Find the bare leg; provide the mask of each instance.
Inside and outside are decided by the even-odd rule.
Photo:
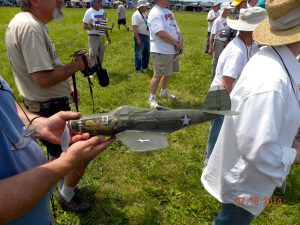
[[[164,90],[166,90],[169,79],[169,76],[164,76],[162,77],[161,88]]]
[[[150,86],[150,94],[155,95],[157,91],[158,87],[159,84],[162,77],[163,76],[155,76],[155,74],[152,78]]]

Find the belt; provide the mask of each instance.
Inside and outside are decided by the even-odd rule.
[[[68,101],[68,97],[64,96],[66,97],[54,98],[53,98],[47,101],[40,102],[36,101],[32,101],[24,98],[23,99],[24,104],[29,111],[32,112],[39,112],[43,109],[49,109],[53,103],[64,102]]]
[[[101,35],[99,34],[88,34],[88,36],[95,36],[99,37]]]
[[[223,42],[227,42],[226,41],[218,40],[220,39],[215,39],[215,41]]]

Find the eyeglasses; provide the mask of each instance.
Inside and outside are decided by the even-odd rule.
[[[35,126],[31,125],[29,127],[27,126],[22,127],[22,129],[20,133],[20,137],[17,143],[14,143],[14,142],[10,136],[7,133],[4,128],[0,125],[0,128],[1,130],[7,138],[11,145],[10,151],[11,150],[13,151],[24,148],[25,147],[30,144],[30,143],[33,139],[33,135],[35,131]]]

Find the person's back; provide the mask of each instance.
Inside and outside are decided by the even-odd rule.
[[[300,22],[295,11],[300,10],[300,1],[283,0],[279,1],[268,1],[266,6],[268,18],[258,25],[253,33],[254,40],[259,44],[265,46],[251,58],[244,68],[239,79],[231,93],[231,110],[239,112],[239,116],[225,117],[220,133],[207,165],[202,174],[201,181],[206,190],[222,203],[220,212],[215,220],[215,224],[250,224],[254,217],[260,214],[268,204],[276,187],[281,187],[290,171],[292,164],[300,162],[300,143],[295,137],[300,126],[299,115],[300,111],[298,90],[300,65],[298,59],[300,52],[300,40],[299,32]]]
[[[118,24],[118,28],[120,31],[120,25],[123,25],[129,32],[129,29],[126,24],[126,19],[125,8],[123,4],[121,3],[123,2],[118,2],[117,12]]]
[[[219,60],[216,69],[216,74],[212,82],[211,86],[217,86],[221,85],[223,76],[224,75],[232,77],[236,79],[240,76],[242,70],[246,64],[248,62],[250,53],[251,47],[246,46],[241,38],[237,37],[231,41],[222,52],[219,58]]]
[[[119,4],[117,8],[118,15],[118,19],[125,19],[126,17],[125,12],[125,8],[123,4]]]

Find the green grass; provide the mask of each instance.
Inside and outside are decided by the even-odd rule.
[[[157,224],[172,225],[183,225],[210,224],[216,216],[219,210],[219,203],[209,194],[205,190],[199,180],[202,170],[209,124],[205,123],[173,133],[168,138],[170,146],[164,150],[145,153],[136,153],[128,151],[121,143],[116,142],[107,150],[91,163],[81,183],[86,186],[80,193],[94,205],[89,213],[79,214],[63,211],[57,203],[58,224],[84,224],[88,225],[109,224],[153,225]],[[206,32],[206,14],[187,12],[176,12],[175,16],[185,39],[184,52],[180,59],[180,72],[175,74],[170,80],[169,88],[181,101],[175,104],[159,98],[159,103],[172,108],[199,107],[204,99],[210,84],[210,71],[211,63],[210,58],[203,53],[205,44]],[[135,73],[134,69],[132,32],[127,32],[122,26],[120,31],[115,27],[111,35],[112,44],[106,46],[104,66],[110,73],[110,85],[103,89],[95,83],[94,88],[95,106],[97,112],[109,111],[121,105],[131,105],[148,108],[149,82],[152,76],[144,74],[140,75]],[[70,53],[83,48],[88,48],[86,32],[82,28],[82,19],[85,9],[65,9],[65,20],[57,22],[51,22],[48,27],[51,38],[55,45],[61,60],[65,63],[71,62]],[[299,203],[300,195],[299,166],[294,166],[292,172],[287,181],[287,192],[283,195],[278,194],[284,202],[281,206],[269,206],[252,224],[283,224],[300,224],[300,210]],[[13,77],[5,51],[4,40],[5,30],[12,16],[20,10],[16,8],[1,8],[0,13],[1,17],[0,30],[0,73],[10,84],[17,96],[17,92],[14,82]],[[80,110],[85,114],[92,114],[92,107],[87,80],[78,72],[78,84],[81,94]],[[116,10],[106,10],[109,18],[109,24],[116,21]],[[129,24],[133,11],[127,10],[127,20]]]

